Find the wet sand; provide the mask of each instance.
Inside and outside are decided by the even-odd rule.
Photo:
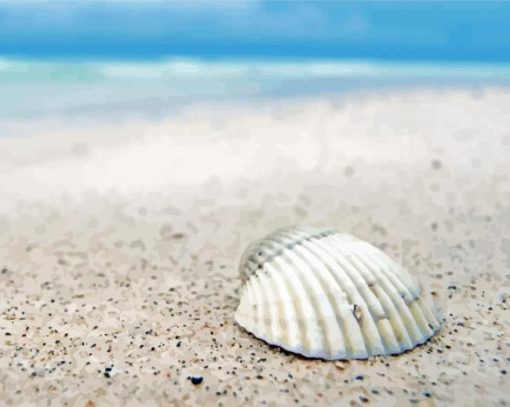
[[[509,405],[510,325],[508,299],[510,283],[510,91],[490,88],[383,92],[328,99],[275,101],[224,107],[195,106],[159,122],[139,120],[99,124],[55,119],[45,121],[2,124],[6,136],[0,139],[0,404],[92,406],[115,405],[408,405]],[[296,224],[334,227],[375,244],[414,272],[443,308],[444,328],[430,342],[402,355],[358,361],[327,362],[305,359],[268,346],[238,327],[233,320],[240,283],[236,266],[247,243],[277,228]],[[192,384],[189,376],[203,376],[201,384]]]

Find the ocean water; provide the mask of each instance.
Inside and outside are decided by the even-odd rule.
[[[468,63],[428,63],[337,60],[306,60],[174,59],[147,61],[121,61],[0,59],[0,117],[1,121],[48,117],[117,117],[137,115],[164,116],[174,109],[194,103],[212,103],[281,98],[305,97],[325,95],[341,95],[347,92],[362,92],[366,90],[427,87],[468,87],[474,89],[489,86],[510,86],[510,64]]]
[[[172,56],[184,56],[198,58],[333,58],[419,61],[463,61],[510,62],[510,3],[506,1],[371,1],[336,1],[302,0],[298,2],[265,0],[214,1],[189,0],[185,1],[166,0],[91,1],[4,0],[0,2],[0,55],[12,57],[45,58],[51,57],[74,58],[98,58],[151,59]]]

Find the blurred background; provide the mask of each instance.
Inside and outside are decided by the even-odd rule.
[[[510,3],[466,1],[344,1],[155,1],[118,0],[62,1],[1,0],[0,5],[0,178],[1,206],[12,207],[22,202],[70,194],[80,200],[85,191],[126,193],[165,192],[191,199],[200,196],[203,185],[220,185],[231,198],[244,185],[267,181],[265,187],[296,198],[307,176],[321,176],[316,184],[341,186],[345,180],[335,178],[357,166],[367,171],[366,191],[382,186],[374,179],[387,171],[386,177],[419,177],[421,166],[438,154],[450,154],[456,169],[471,172],[481,163],[503,166],[506,150],[493,147],[501,140],[504,144],[510,79]],[[485,158],[468,158],[470,154],[485,151]],[[250,204],[246,197],[235,205]],[[230,203],[226,197],[218,206]]]
[[[510,2],[452,1],[448,2],[398,1],[385,2],[285,1],[246,0],[232,1],[75,1],[3,1],[0,5],[0,115],[2,122],[11,118],[60,115],[88,116],[107,111],[109,115],[121,113],[163,115],[178,104],[209,100],[331,94],[373,87],[508,84],[510,80],[510,26]]]

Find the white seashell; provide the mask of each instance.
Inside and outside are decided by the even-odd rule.
[[[250,245],[241,259],[240,272],[245,283],[242,289],[239,306],[235,314],[237,323],[252,334],[268,343],[305,356],[327,359],[364,359],[374,355],[384,355],[401,353],[427,341],[441,326],[434,309],[423,298],[421,287],[409,273],[380,250],[366,242],[346,234],[340,234],[330,229],[294,228],[276,232]]]

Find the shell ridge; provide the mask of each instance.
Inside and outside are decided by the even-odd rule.
[[[375,249],[372,245],[372,249],[373,254],[383,263],[388,265],[391,273],[409,290],[412,297],[414,299],[418,298],[421,292],[421,288],[419,283],[407,270],[407,269],[398,263],[382,250],[373,250]],[[371,246],[369,243],[364,242],[366,246]]]
[[[441,325],[439,321],[434,314],[433,310],[426,304],[424,302],[422,298],[418,298],[416,301],[423,312],[428,323],[429,324],[433,326],[431,328],[433,332]]]
[[[426,338],[425,340],[431,337],[440,325],[427,305],[422,302],[416,303],[420,296],[421,287],[408,275],[406,270],[395,262],[387,255],[381,251],[379,256],[377,250],[372,253],[381,262],[385,261],[386,259],[391,260],[386,262],[389,267],[385,270],[388,275],[390,270],[393,279],[397,280],[403,286],[412,290],[409,290],[412,300],[408,307],[415,321],[418,328]],[[428,325],[430,324],[436,329],[433,329]],[[403,280],[406,276],[407,283]],[[395,272],[400,269],[400,273]],[[414,304],[413,308],[410,304]],[[422,323],[426,320],[426,324]]]
[[[280,342],[282,339],[282,330],[280,324],[280,316],[281,306],[277,301],[273,301],[277,298],[275,295],[268,277],[264,272],[260,272],[259,275],[260,286],[263,291],[266,301],[266,306],[268,322],[266,323],[269,327],[269,337],[276,342]]]
[[[335,315],[334,308],[327,296],[328,301],[323,302],[318,300],[321,295],[309,295],[315,311],[319,318],[324,324],[324,332],[321,332],[321,339],[330,352],[332,337],[335,327],[339,334],[339,329],[335,321],[334,327],[329,321],[328,316]],[[292,250],[286,248],[284,258],[295,266],[295,270],[307,284],[307,285],[315,294],[319,294],[325,289],[315,273],[306,272],[301,266],[308,266],[304,268],[310,268],[310,265],[299,256]],[[285,244],[285,241],[279,241],[279,244]]]
[[[433,336],[440,324],[431,324],[425,315],[426,313],[425,309],[429,308],[425,304],[421,304],[417,298],[409,307],[412,314],[416,321],[418,327],[422,333],[424,339],[419,343],[422,343],[432,336]]]
[[[320,258],[309,249],[310,241],[305,241],[295,250],[300,252],[302,260],[306,262],[312,271],[317,270],[320,277],[316,275],[320,285],[325,288],[326,295],[334,312],[335,320],[335,324],[337,328],[338,342],[330,347],[331,354],[338,354],[342,348],[348,350],[346,335],[344,331],[345,325],[343,321],[339,323],[338,319],[343,316],[342,307],[340,298],[345,298],[340,295],[345,294],[345,293],[332,276],[328,268],[320,263]],[[334,289],[337,293],[336,297],[335,293],[330,290]],[[345,351],[343,353],[343,357],[347,356]]]
[[[432,336],[434,331],[433,330],[430,326],[418,301],[419,300],[415,301],[411,304],[410,308],[418,324],[418,325],[424,334],[424,336],[428,337]]]
[[[316,247],[308,247],[309,250],[314,250],[317,257],[320,253],[325,260],[329,263],[326,267],[334,280],[346,297],[346,301],[349,308],[348,310],[342,310],[341,315],[343,322],[345,334],[344,334],[346,345],[347,353],[354,354],[356,346],[355,343],[361,341],[365,342],[365,336],[360,325],[356,320],[350,308],[350,303],[358,302],[368,309],[368,307],[363,299],[358,293],[354,284],[347,273],[346,274],[334,260],[334,258],[322,248],[322,242],[320,243],[314,241]],[[342,284],[341,277],[334,272],[339,268],[348,281],[348,285]],[[354,293],[355,296],[360,298],[354,299],[351,293]]]
[[[252,281],[250,281],[250,292],[252,300],[252,305],[257,306],[257,298],[255,294],[255,291],[253,287],[254,282]],[[262,324],[262,321],[260,315],[259,310],[257,307],[257,312],[253,312],[254,318],[255,323],[258,325]]]
[[[337,313],[337,307],[335,298],[332,295],[329,287],[319,280],[321,280],[315,272],[318,268],[316,264],[312,267],[311,260],[307,258],[307,252],[301,254],[301,259],[310,265],[311,271],[310,275],[318,281],[318,287],[326,293],[325,297],[327,306],[332,312],[329,316],[327,314],[323,316],[325,323],[323,333],[328,346],[329,355],[334,356],[341,352],[341,348],[345,349],[345,342],[344,335],[341,328],[343,326],[338,322]],[[316,294],[320,294],[319,289]],[[343,352],[343,357],[345,357],[345,352]]]
[[[253,301],[250,301],[251,293],[249,293],[249,287],[245,286],[242,294],[238,313],[244,317],[244,318],[249,317],[252,315],[249,311],[249,304]]]
[[[244,310],[239,310],[236,314],[236,320],[244,327],[249,325],[251,320],[251,325],[256,327],[258,324],[258,313],[253,311],[253,309],[249,310],[255,303],[255,298],[253,293],[251,281],[247,281],[245,288],[245,291],[243,295],[243,300],[245,304]],[[248,313],[248,315],[245,315],[244,312]]]
[[[409,288],[413,300],[411,304],[409,304],[409,308],[416,321],[418,327],[422,333],[426,338],[425,340],[431,337],[440,325],[431,313],[428,305],[424,304],[422,301],[418,301],[420,297],[421,289],[419,282],[408,273],[405,268],[404,268],[394,261],[387,255],[382,250],[379,254],[380,259],[388,259],[388,265],[391,265],[390,270],[395,279],[399,280],[401,284]],[[398,274],[396,270],[400,271]]]
[[[354,284],[363,295],[367,302],[371,311],[371,314],[375,321],[385,316],[385,313],[379,299],[374,294],[370,288],[370,282],[363,276],[362,271],[356,268],[350,261],[348,256],[349,252],[346,252],[343,247],[343,243],[339,244],[339,242],[334,236],[330,236],[326,241],[333,258],[344,268],[350,272]],[[342,257],[338,257],[338,253],[342,255]]]
[[[241,275],[248,277],[242,268],[242,265],[250,263],[249,271],[252,274],[257,271],[259,265],[272,261],[274,258],[282,255],[281,249],[267,251],[271,248],[270,241],[277,239],[283,235],[283,234],[296,232],[302,230],[302,228],[283,228],[285,229],[280,229],[263,239],[253,242],[246,250],[246,254],[243,255],[241,259]],[[299,236],[294,234],[292,241],[286,244],[290,247],[300,243],[304,235],[306,239],[310,239],[316,236],[321,236],[327,234],[331,234],[336,233],[330,229],[319,229],[309,228],[308,232],[301,231]]]
[[[258,330],[261,334],[266,331],[266,325],[265,314],[267,314],[267,310],[265,304],[263,291],[261,289],[260,285],[260,281],[258,275],[254,275],[256,276],[251,278],[253,294],[255,299],[254,304],[257,309],[257,322]]]
[[[402,330],[402,334],[406,333],[399,342],[407,349],[411,348],[419,337],[417,334],[417,328],[415,325],[414,319],[410,317],[410,313],[406,313],[408,306],[402,298],[400,292],[383,271],[385,269],[374,264],[373,260],[367,255],[365,259],[358,255],[357,258],[363,264],[388,292],[387,296],[393,305],[396,311],[397,322]],[[378,269],[380,271],[378,279],[376,276]]]
[[[301,241],[290,250],[285,253],[296,266],[296,268],[302,277],[314,291],[316,295],[313,296],[314,302],[317,306],[316,310],[324,322],[324,338],[328,346],[328,350],[331,356],[339,352],[339,346],[345,343],[343,332],[337,318],[336,305],[336,300],[331,294],[328,286],[324,281],[324,273],[329,274],[319,267],[323,264],[311,260],[308,251],[304,249],[304,245],[310,240],[298,230],[291,234],[282,233],[279,242],[281,244],[286,244],[286,239],[291,240],[297,240]],[[321,293],[326,293],[325,297],[327,301],[323,302],[319,300]]]
[[[396,333],[392,324],[390,322],[389,326],[383,322],[379,322],[385,319],[389,320],[387,308],[385,305],[385,298],[381,296],[380,290],[375,290],[376,286],[367,278],[366,270],[360,268],[358,263],[352,261],[352,248],[346,253],[344,249],[346,239],[337,239],[335,235],[331,237],[332,241],[331,244],[334,246],[335,250],[342,254],[344,257],[343,261],[348,268],[356,273],[359,279],[360,287],[359,286],[360,292],[364,291],[365,295],[367,295],[378,304],[380,317],[376,318],[375,319],[372,313],[372,317],[376,323],[377,330],[382,341],[385,351],[394,352],[398,344],[396,337]],[[381,326],[386,326],[385,330],[381,331]]]
[[[377,334],[381,346],[385,352],[389,349],[383,334],[379,328],[380,325],[379,320],[386,318],[386,313],[380,299],[370,287],[370,284],[359,268],[349,260],[349,254],[352,250],[352,249],[345,251],[345,239],[336,239],[336,236],[331,236],[328,244],[332,253],[335,253],[334,258],[341,266],[345,270],[353,276],[353,281],[360,295],[366,302],[368,306],[368,313],[374,323],[375,328],[374,330]],[[367,338],[368,336],[364,330],[364,334]],[[341,258],[338,254],[342,254]]]
[[[388,342],[388,348],[390,351],[390,353],[396,353],[401,350],[402,334],[402,329],[396,321],[395,315],[396,311],[393,309],[393,305],[387,295],[382,289],[379,285],[375,285],[373,289],[375,294],[376,294],[383,304],[384,309],[385,307],[386,317],[382,320],[388,322],[386,329],[386,338]]]
[[[266,266],[270,276],[271,276],[270,280],[275,291],[280,293],[283,297],[282,304],[284,311],[283,313],[285,317],[281,319],[285,322],[285,326],[284,333],[286,330],[286,334],[284,336],[291,348],[298,348],[300,340],[302,339],[300,333],[296,320],[297,320],[297,315],[293,298],[291,293],[283,277],[279,273],[277,269],[270,263]]]
[[[381,277],[374,277],[369,269],[358,256],[355,252],[350,255],[350,260],[355,263],[360,270],[363,270],[364,275],[373,277],[377,283],[373,286],[375,291],[378,295],[385,310],[387,316],[391,323],[395,337],[397,341],[399,349],[403,347],[411,346],[411,341],[398,311],[391,297],[387,291],[389,287],[385,285]]]
[[[351,297],[353,304],[358,303],[367,310],[367,314],[370,318],[365,319],[365,324],[360,324],[361,334],[364,340],[370,340],[374,349],[370,349],[372,354],[385,350],[385,346],[377,326],[377,322],[379,315],[384,316],[384,311],[379,301],[371,291],[363,278],[359,275],[359,271],[354,268],[350,263],[346,261],[345,255],[336,247],[335,242],[324,239],[318,246],[330,257],[336,266],[334,270],[342,272],[342,276],[346,276],[346,281],[353,287],[352,291],[356,298]],[[340,280],[341,276],[335,273],[336,278]],[[339,253],[343,257],[338,257]],[[377,312],[373,307],[376,306]]]
[[[409,303],[415,300],[416,296],[413,294],[417,289],[417,287],[409,286],[409,283],[413,283],[412,279],[405,279],[410,281],[405,281],[400,277],[404,272],[407,273],[407,272],[403,267],[400,271],[400,273],[396,273],[396,268],[397,264],[393,261],[389,262],[385,259],[392,259],[388,256],[383,257],[378,255],[375,250],[366,255],[371,258],[374,264],[378,266],[394,284],[397,291],[403,295],[405,300]]]
[[[418,298],[415,302],[420,309],[424,317],[428,324],[436,325],[437,326],[441,324],[439,322],[432,311],[431,307],[429,305],[425,304],[422,298]]]
[[[416,343],[422,339],[424,333],[419,327],[409,306],[409,303],[404,298],[400,297],[397,301],[399,302],[400,306],[401,314],[404,321],[409,334],[414,343]],[[383,268],[381,271],[386,277],[390,283],[396,287],[396,284],[394,280],[394,277]]]
[[[246,309],[247,302],[246,291],[246,285],[241,291],[240,297],[239,304],[234,315],[235,319],[239,324],[247,314]]]
[[[427,336],[428,332],[421,329],[410,307],[410,305],[416,300],[411,297],[410,302],[406,301],[405,294],[404,292],[404,298],[402,298],[403,303],[404,302],[402,311],[405,313],[406,320],[412,326],[406,325],[410,334],[413,338],[413,342],[417,343],[423,339],[423,336]],[[379,268],[389,281],[389,282],[393,284],[399,293],[400,291],[397,287],[403,286],[403,282],[398,280],[398,279],[394,274],[390,273],[387,267],[383,264],[379,262]],[[409,296],[407,299],[409,300]]]
[[[247,303],[246,301],[246,312],[247,312],[251,311],[249,310],[250,304],[254,304],[254,295],[252,289],[252,285],[250,280],[246,286]],[[258,319],[258,313],[254,312],[251,312],[251,318],[254,324],[258,323],[257,317]]]
[[[292,270],[285,261],[281,255],[273,260],[279,265],[280,269],[285,276],[285,278],[293,288],[296,295],[295,298],[299,298],[301,300],[296,302],[296,307],[302,310],[303,315],[307,316],[307,324],[305,325],[302,320],[298,321],[303,329],[302,336],[307,339],[304,341],[305,347],[305,352],[309,351],[312,353],[319,349],[321,344],[317,343],[322,341],[314,332],[319,331],[319,325],[316,317],[317,317],[312,301],[309,295],[299,279],[293,278],[288,272]],[[307,329],[307,325],[308,324],[312,325],[311,329]]]
[[[241,294],[240,295],[240,300],[239,305],[236,311],[236,320],[240,319],[241,317],[244,321],[245,318],[250,317],[248,309],[248,306],[250,302],[249,293],[249,289],[248,285],[245,285],[242,290]]]
[[[354,326],[358,326],[360,334],[361,340],[365,342],[365,348],[367,341],[371,342],[370,353],[374,351],[372,347],[376,348],[375,352],[379,352],[378,348],[384,349],[384,344],[377,328],[376,318],[372,310],[366,297],[367,292],[371,295],[375,301],[378,301],[373,294],[367,290],[360,289],[359,285],[362,280],[353,278],[352,272],[357,273],[357,271],[352,269],[352,266],[346,262],[344,258],[339,258],[337,249],[330,242],[324,241],[319,241],[318,246],[330,260],[334,266],[332,270],[335,278],[340,284],[343,276],[352,288],[352,292],[356,298],[351,297],[349,287],[345,287],[345,291],[349,296],[354,304],[358,303],[362,308],[367,310],[367,317],[361,323],[357,322]],[[383,313],[382,307],[378,304],[381,313]],[[356,319],[351,311],[352,318]]]

